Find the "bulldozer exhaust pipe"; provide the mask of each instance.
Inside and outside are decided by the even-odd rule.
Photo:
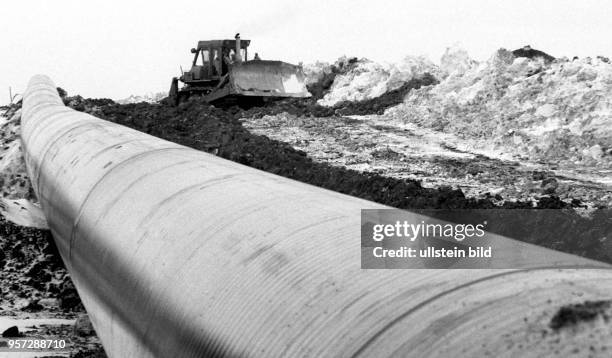
[[[241,44],[240,35],[238,34],[236,34],[235,38],[236,46],[235,53],[236,51],[235,58],[235,62],[238,63],[242,62],[241,48]]]
[[[520,270],[361,270],[360,265],[360,209],[384,206],[266,173],[133,130],[65,107],[49,77],[33,76],[24,97],[21,135],[28,173],[62,257],[109,357],[431,357],[453,352],[452,356],[476,356],[483,343],[493,352],[506,352],[508,340],[528,334],[524,319],[538,317],[563,303],[602,298],[612,292],[612,273],[606,268],[579,269],[539,268]],[[514,345],[510,348],[516,353],[530,345]],[[553,251],[542,249],[542,255],[554,255]],[[549,356],[560,346],[550,345]],[[571,344],[566,337],[559,345]]]

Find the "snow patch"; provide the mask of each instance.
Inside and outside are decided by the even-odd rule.
[[[489,60],[479,63],[469,59],[464,51],[448,49],[441,62],[441,73],[446,74],[438,85],[411,91],[403,104],[387,110],[384,117],[391,123],[412,123],[446,133],[453,133],[486,147],[531,160],[553,163],[580,164],[602,169],[612,167],[612,65],[606,58],[546,61],[542,58],[515,57],[511,52],[504,49],[497,50]]]
[[[405,83],[426,73],[437,75],[440,73],[439,68],[430,61],[424,57],[416,57],[408,56],[398,63],[392,64],[379,63],[366,59],[361,59],[357,61],[355,66],[351,68],[348,72],[336,76],[330,90],[318,103],[324,106],[333,106],[341,102],[348,101],[355,102],[375,98],[400,87]]]
[[[8,116],[0,117],[0,214],[10,221],[18,225],[33,227],[44,229],[48,228],[45,217],[39,207],[31,189],[31,185],[28,177],[22,152],[21,142],[19,138],[20,128],[21,111],[18,110]]]

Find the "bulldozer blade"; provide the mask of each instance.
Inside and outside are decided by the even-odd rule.
[[[242,63],[233,66],[230,71],[228,85],[230,94],[246,96],[277,97],[309,97],[312,95],[308,91],[305,84],[305,75],[300,67],[279,61],[270,61],[256,60]]]

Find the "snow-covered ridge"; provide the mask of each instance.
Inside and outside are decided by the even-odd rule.
[[[447,133],[453,133],[487,146],[492,145],[507,152],[533,161],[562,162],[566,165],[583,164],[609,168],[612,164],[612,65],[606,58],[560,59],[550,62],[540,58],[514,57],[511,52],[500,49],[487,61],[480,63],[474,62],[450,73],[437,85],[410,92],[402,105],[389,109],[385,116],[389,121],[404,123],[408,122]]]
[[[339,73],[334,79],[329,91],[318,103],[324,106],[333,106],[341,102],[350,101],[348,102],[361,101],[378,97],[387,92],[397,89],[407,82],[426,73],[439,77],[439,67],[423,56],[406,56],[403,60],[397,63],[378,63],[365,58],[358,59],[340,58],[333,66],[339,69]],[[316,82],[326,73],[330,71],[332,65],[320,61],[314,64],[306,65],[304,69],[308,83]]]
[[[357,101],[374,98],[399,87],[411,79],[428,73],[439,79],[439,84],[411,91],[403,104],[387,110],[384,117],[391,124],[411,123],[445,133],[451,133],[473,141],[474,147],[494,149],[507,155],[534,161],[555,162],[561,161],[564,165],[586,165],[607,168],[612,167],[612,65],[607,58],[555,59],[541,52],[527,47],[513,52],[503,49],[496,51],[488,60],[480,62],[472,59],[466,51],[458,46],[447,48],[438,65],[422,57],[408,57],[396,64],[381,64],[365,59],[359,59],[336,76],[328,92],[318,103],[325,106],[332,106],[343,101]],[[316,80],[331,67],[321,62],[304,68],[310,81]],[[536,53],[530,58],[520,56]],[[347,59],[340,59],[337,63],[343,64]]]

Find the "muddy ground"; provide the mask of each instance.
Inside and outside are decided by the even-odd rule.
[[[34,225],[35,227],[17,225],[0,215],[0,274],[2,278],[0,308],[0,352],[7,347],[8,340],[17,338],[62,339],[67,341],[66,349],[56,353],[60,356],[91,357],[104,357],[100,342],[92,329],[81,329],[90,324],[77,292],[63,263],[50,233],[36,227],[46,227],[46,219],[31,215],[40,211],[35,207],[36,199],[30,185],[20,151],[19,134],[19,105],[14,105],[9,108],[0,108],[0,113],[6,120],[0,126],[0,136],[4,145],[0,150],[0,163],[2,170],[0,177],[0,185],[2,192],[0,199],[0,210],[7,218],[23,224]],[[22,357],[41,356],[46,353],[33,351],[20,353]]]
[[[3,335],[0,339],[0,349],[6,345],[9,339],[21,338],[62,339],[67,341],[67,349],[64,356],[85,357],[104,357],[101,345],[93,330],[78,329],[75,325],[76,321],[88,322],[87,315],[48,230],[43,230],[18,226],[0,217],[0,270],[2,277],[0,309],[0,330]],[[41,356],[33,352],[29,352],[34,356]]]

